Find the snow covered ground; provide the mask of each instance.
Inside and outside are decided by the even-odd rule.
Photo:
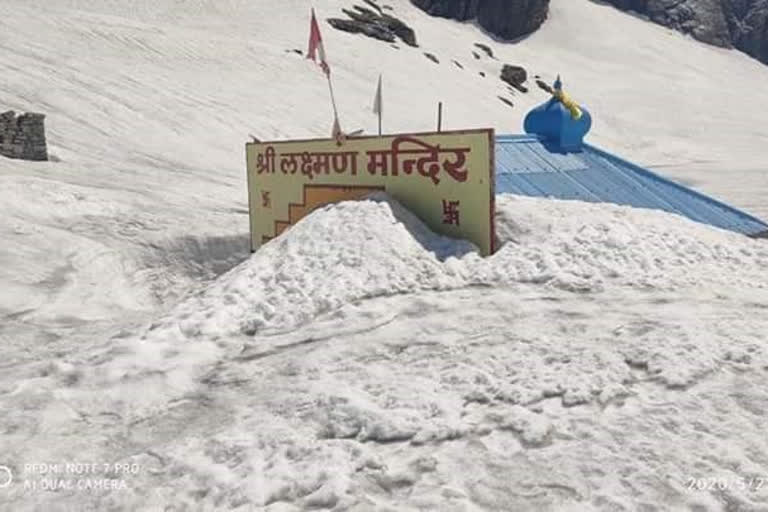
[[[326,84],[315,66],[288,50],[307,44],[307,2],[215,1],[0,0],[0,107],[45,112],[52,163],[0,161],[0,461],[13,475],[13,483],[0,489],[0,510],[457,510],[768,510],[768,244],[654,211],[503,196],[496,205],[501,251],[483,260],[465,243],[439,238],[387,197],[323,208],[249,258],[243,145],[250,132],[262,138],[325,136],[330,130]],[[544,93],[517,94],[511,110],[495,97],[507,92],[497,77],[501,61],[520,65],[548,80],[562,72],[567,89],[596,116],[590,141],[767,218],[768,176],[764,165],[768,68],[739,53],[708,47],[589,0],[553,0],[551,18],[539,32],[513,45],[491,41],[473,25],[428,18],[403,0],[391,1],[395,13],[414,27],[422,49],[399,48],[323,27],[345,129],[376,127],[370,108],[378,72],[384,72],[385,131],[432,130],[436,101],[446,101],[446,128],[491,127],[515,134],[527,109],[545,99]],[[320,0],[314,3],[321,17],[336,16],[347,2]],[[473,42],[489,42],[500,60],[472,58]],[[53,474],[27,464],[58,464]],[[77,488],[102,485],[105,477],[120,489]],[[114,464],[134,464],[134,470],[114,473]],[[421,51],[437,54],[440,66],[426,60]],[[86,475],[83,464],[98,464],[98,471]]]

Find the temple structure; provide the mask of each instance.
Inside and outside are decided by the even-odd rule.
[[[585,143],[583,139],[591,128],[592,116],[584,106],[576,104],[563,90],[559,76],[551,90],[552,98],[529,112],[524,121],[525,135],[497,135],[495,147],[496,175],[496,192],[541,197],[611,203],[667,211],[687,217],[695,221],[755,237],[768,237],[768,224],[742,211],[683,186],[612,154]]]

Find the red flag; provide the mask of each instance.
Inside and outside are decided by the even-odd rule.
[[[310,30],[309,43],[307,54],[307,58],[316,62],[316,51],[320,61],[320,65],[324,72],[328,77],[330,74],[330,69],[327,63],[320,30],[315,16],[314,9],[312,9],[312,13]]]

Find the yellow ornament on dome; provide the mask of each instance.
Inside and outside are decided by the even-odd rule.
[[[579,120],[582,116],[581,110],[576,102],[562,90],[562,84],[559,75],[554,85],[553,96],[570,112],[571,116],[574,120]]]

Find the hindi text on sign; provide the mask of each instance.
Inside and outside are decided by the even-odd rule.
[[[431,145],[415,137],[402,136],[394,138],[389,148],[365,151],[368,160],[366,169],[371,175],[392,176],[399,176],[401,172],[407,175],[417,174],[430,179],[436,185],[440,183],[439,175],[441,171],[446,173],[457,182],[465,182],[468,177],[468,171],[465,167],[467,155],[472,148],[442,148],[438,145]],[[298,152],[277,154],[273,146],[267,146],[263,153],[257,154],[256,169],[258,174],[274,174],[276,170],[276,159],[279,159],[279,169],[284,174],[295,174],[299,172],[310,180],[319,175],[330,175],[332,171],[337,174],[348,173],[357,176],[358,164],[358,153],[354,151],[334,152]],[[451,153],[456,160],[444,159],[441,164],[441,154]]]

